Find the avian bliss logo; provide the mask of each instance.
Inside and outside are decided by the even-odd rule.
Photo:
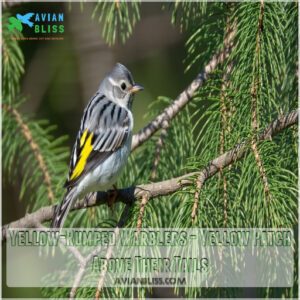
[[[53,34],[57,33],[61,34],[64,33],[64,13],[34,13],[30,12],[23,15],[19,14],[16,14],[16,17],[10,17],[8,27],[11,32],[16,31],[22,32],[25,26],[25,25],[33,29],[35,34],[49,34],[53,33]]]

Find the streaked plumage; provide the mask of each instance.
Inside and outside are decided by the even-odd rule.
[[[123,65],[117,64],[112,71],[102,82],[97,92],[92,98],[84,111],[80,127],[72,153],[69,168],[69,175],[65,185],[67,191],[62,203],[57,207],[52,223],[52,227],[62,227],[66,216],[69,210],[77,199],[82,198],[90,192],[108,189],[114,184],[120,172],[127,161],[128,156],[130,152],[133,123],[133,117],[131,111],[131,107],[134,93],[142,89],[141,86],[135,84],[131,74]]]

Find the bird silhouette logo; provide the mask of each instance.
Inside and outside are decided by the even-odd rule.
[[[24,15],[18,14],[17,13],[16,17],[10,17],[9,20],[10,24],[8,26],[9,30],[12,31],[15,29],[21,32],[22,32],[23,28],[23,25],[21,24],[25,24],[29,26],[29,27],[33,27],[34,23],[30,21],[30,20],[34,14],[35,13],[28,13]]]

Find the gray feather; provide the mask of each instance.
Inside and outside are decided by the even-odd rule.
[[[68,213],[76,199],[75,190],[76,189],[69,189],[66,193],[63,200],[60,205],[57,205],[55,210],[54,215],[52,219],[51,226],[53,228],[62,228]]]
[[[99,176],[99,183],[101,178],[101,170],[95,179],[85,176],[91,174],[95,170],[99,170],[99,165],[104,164],[107,159],[112,160],[108,166],[112,166],[111,175],[106,172],[105,175],[114,179],[114,174],[118,174],[119,170],[124,164],[119,158],[123,157],[126,161],[130,151],[131,131],[133,124],[130,110],[133,96],[129,89],[135,84],[131,74],[125,66],[117,64],[112,71],[102,82],[97,92],[91,99],[84,111],[79,130],[71,155],[69,170],[69,176],[65,185],[68,189],[61,204],[56,208],[55,215],[52,222],[52,227],[62,227],[66,217],[73,204],[79,196],[83,197],[86,190],[92,187],[94,189]],[[73,176],[73,172],[82,155],[82,151],[87,140],[91,141],[92,149],[84,165],[84,168],[79,175]],[[115,158],[112,154],[119,153]],[[121,152],[122,146],[126,151]],[[86,131],[85,138],[81,138]],[[114,159],[118,162],[114,165]]]

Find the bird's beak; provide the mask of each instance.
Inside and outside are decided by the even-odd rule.
[[[136,84],[132,86],[130,90],[131,93],[134,94],[142,90],[144,90],[143,86],[139,85],[140,84]]]

